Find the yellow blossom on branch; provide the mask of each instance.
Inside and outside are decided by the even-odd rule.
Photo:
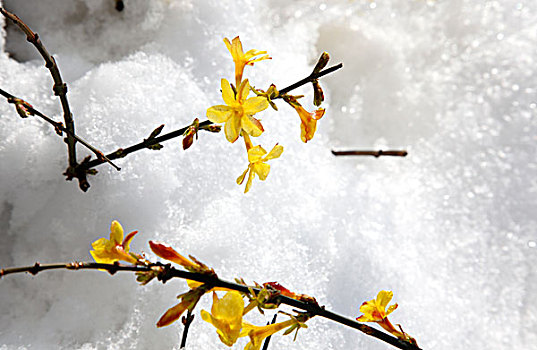
[[[211,310],[211,313],[201,309],[201,316],[203,320],[212,324],[216,329],[221,341],[228,346],[232,346],[240,336],[242,327],[242,319],[244,307],[244,301],[241,294],[236,291],[231,291],[227,293],[220,300],[217,295],[213,291],[213,302]]]
[[[225,78],[221,80],[222,97],[226,105],[217,105],[210,107],[207,111],[207,118],[214,123],[225,123],[224,130],[227,140],[232,143],[236,141],[242,129],[250,135],[256,137],[260,135],[264,130],[259,120],[253,117],[253,115],[266,109],[269,104],[266,98],[259,96],[247,98],[250,91],[250,86],[247,79],[239,85],[236,95],[230,84]]]
[[[246,322],[243,322],[243,328],[241,332],[241,336],[246,336],[247,334],[250,338],[250,342],[245,346],[244,350],[259,350],[265,338],[277,332],[286,328],[291,327],[299,323],[296,319],[291,319],[286,321],[278,323],[268,325],[264,326],[257,326],[250,324]]]
[[[228,38],[224,38],[224,43],[225,43],[233,58],[235,65],[235,78],[236,86],[239,86],[241,84],[243,72],[246,65],[251,65],[252,67],[254,63],[262,60],[271,59],[268,55],[256,58],[257,56],[268,53],[266,51],[250,50],[245,53],[243,51],[242,44],[239,37],[237,36],[230,42]]]
[[[248,150],[248,159],[249,163],[248,167],[237,179],[237,184],[241,185],[245,178],[248,172],[248,178],[244,193],[248,192],[252,184],[253,179],[256,173],[260,180],[264,181],[268,175],[270,171],[270,165],[265,163],[272,159],[279,158],[283,151],[283,146],[276,144],[273,148],[268,154],[260,145],[253,147]]]
[[[403,331],[399,324],[399,330],[395,328],[387,317],[392,312],[398,307],[397,302],[386,309],[393,296],[393,292],[383,290],[378,293],[376,299],[365,302],[360,306],[360,311],[364,314],[356,319],[358,322],[374,322],[378,324],[387,331],[398,338],[409,342],[413,344],[417,345],[416,340]]]
[[[124,238],[124,233],[121,224],[117,221],[112,221],[111,228],[110,239],[101,238],[91,244],[93,249],[90,253],[97,263],[105,263],[110,264],[119,261],[124,261],[135,264],[138,259],[129,253],[129,245],[137,231],[131,232]]]
[[[291,106],[296,110],[301,120],[301,140],[305,143],[312,139],[315,133],[316,129],[317,121],[322,118],[325,112],[325,108],[320,108],[311,113],[304,109],[294,96],[284,95],[284,100]]]

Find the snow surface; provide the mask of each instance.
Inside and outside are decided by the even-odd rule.
[[[327,112],[314,139],[306,145],[299,141],[299,122],[295,112],[280,103],[280,113],[266,111],[262,120],[267,131],[260,139],[266,149],[278,142],[286,147],[281,159],[272,161],[272,170],[266,182],[257,181],[246,196],[234,181],[247,165],[242,145],[226,143],[224,136],[202,133],[193,147],[184,153],[178,140],[167,142],[160,152],[145,150],[118,161],[121,173],[103,164],[85,194],[61,175],[67,165],[65,144],[38,118],[20,119],[10,104],[0,102],[0,267],[89,259],[90,242],[107,235],[111,221],[118,218],[127,232],[140,230],[131,248],[148,252],[147,240],[160,239],[212,266],[225,279],[241,276],[249,281],[278,281],[292,290],[313,295],[329,309],[356,318],[360,304],[383,289],[393,290],[399,308],[390,317],[418,340],[422,349],[531,349],[537,342],[537,247],[537,121],[536,117],[537,3],[517,1],[430,0],[354,1],[126,0],[126,11],[117,14],[111,0],[4,0],[4,5],[33,27],[58,62],[69,87],[68,95],[79,135],[106,151],[138,142],[163,122],[169,132],[203,116],[207,107],[220,103],[219,80],[233,77],[233,64],[221,38],[240,36],[246,49],[268,50],[273,59],[246,68],[246,76],[259,88],[274,82],[281,88],[307,75],[321,52],[330,51],[333,63],[344,62],[343,70],[321,80],[327,96]],[[158,330],[154,323],[185,289],[183,281],[138,286],[132,275],[61,271],[27,275],[12,275],[0,280],[0,349],[179,349],[180,323]],[[61,106],[51,90],[52,80],[32,47],[13,26],[8,26],[6,39],[0,39],[0,88],[23,98],[48,115],[60,118]],[[312,319],[293,344],[291,337],[273,337],[272,349],[387,349],[389,345],[325,320]],[[186,344],[189,349],[226,349],[211,326],[197,317]],[[407,149],[408,158],[335,158],[330,149]],[[205,298],[199,306],[210,308],[210,298]],[[79,146],[79,159],[89,152]]]

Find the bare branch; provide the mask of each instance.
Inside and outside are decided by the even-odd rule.
[[[28,41],[33,44],[44,59],[46,68],[48,68],[54,81],[53,90],[55,95],[59,96],[63,111],[65,125],[69,133],[67,133],[67,140],[69,159],[69,167],[74,168],[78,165],[76,158],[76,140],[73,136],[75,133],[74,120],[73,120],[66,94],[67,92],[67,85],[63,81],[59,69],[53,56],[50,55],[39,38],[38,34],[33,32],[19,17],[5,10],[4,8],[0,7],[0,12],[7,18],[13,21],[26,35]]]
[[[390,156],[405,157],[409,154],[404,150],[389,150],[385,151],[381,150],[376,151],[364,150],[337,151],[336,151],[332,150],[332,154],[336,156],[373,156],[377,158],[381,156]]]

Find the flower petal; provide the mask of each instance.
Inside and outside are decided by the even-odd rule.
[[[242,81],[237,91],[237,98],[236,100],[241,104],[245,102],[247,97],[249,94],[250,90],[250,86],[247,78],[246,80]]]
[[[222,98],[227,105],[232,106],[236,103],[235,94],[232,89],[229,82],[225,79],[221,79]]]
[[[254,172],[252,171],[250,171],[249,174],[245,189],[244,193],[247,193],[250,189],[251,188],[254,176]]]
[[[208,119],[214,123],[223,123],[227,121],[232,115],[233,111],[229,106],[225,105],[216,105],[207,109],[206,115]]]
[[[268,175],[270,171],[270,165],[263,162],[258,162],[252,165],[252,171],[254,171],[258,176],[260,180],[264,181]]]
[[[130,243],[134,237],[138,232],[139,231],[133,231],[126,236],[122,243],[122,244],[124,251],[128,253],[130,249]]]
[[[255,96],[257,97],[252,97],[246,100],[243,105],[244,113],[248,115],[252,115],[264,110],[269,107],[268,99],[262,96]]]
[[[243,182],[246,175],[248,171],[249,169],[250,171],[250,167],[248,167],[237,179],[236,181],[238,185],[241,185]]]
[[[229,142],[234,143],[237,139],[239,135],[240,129],[241,131],[240,124],[240,117],[235,113],[233,113],[231,117],[227,120],[224,127],[224,131],[227,139]]]
[[[249,115],[244,115],[242,116],[241,121],[241,126],[244,131],[248,134],[254,137],[258,137],[259,136],[263,133],[264,129],[262,125],[259,121],[259,120]]]
[[[111,225],[111,229],[110,240],[112,242],[116,245],[118,245],[122,244],[123,238],[123,229],[121,225],[118,221],[114,220]]]
[[[273,148],[267,155],[264,159],[264,161],[267,161],[273,159],[279,158],[283,152],[283,146],[276,144]]]
[[[249,163],[254,163],[260,161],[263,156],[267,153],[262,147],[263,146],[258,145],[258,146],[253,147],[248,150],[248,157]]]
[[[393,296],[393,292],[391,291],[385,291],[383,290],[379,292],[376,299],[377,305],[384,310],[386,309],[386,307],[391,300]]]
[[[386,316],[393,312],[398,306],[398,304],[396,303],[388,307],[387,311],[386,312]]]

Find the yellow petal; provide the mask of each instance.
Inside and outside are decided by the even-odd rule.
[[[217,328],[217,332],[222,342],[231,347],[236,341],[240,334],[242,326],[242,318],[244,306],[244,302],[240,293],[236,291],[228,291],[221,300],[213,291],[213,303],[210,314],[204,310],[202,310],[201,315],[203,320],[210,323]]]
[[[244,115],[242,116],[241,121],[241,128],[248,134],[254,137],[258,137],[259,136],[263,133],[264,129],[261,123],[255,118],[249,115]]]
[[[111,228],[110,241],[117,245],[118,245],[122,244],[123,238],[123,229],[120,223],[119,222],[114,220],[111,225]]]
[[[231,43],[228,38],[224,38],[223,40],[227,48],[230,52],[231,54],[231,50],[232,46]]]
[[[254,176],[254,172],[252,171],[250,171],[249,174],[245,189],[244,193],[247,193],[250,189],[251,188]]]
[[[273,148],[267,155],[264,159],[264,161],[267,161],[271,159],[275,159],[280,157],[283,151],[283,146],[276,144]]]
[[[264,110],[269,106],[268,100],[265,97],[261,96],[255,96],[257,97],[252,97],[246,100],[243,105],[244,113],[250,115],[252,115]]]
[[[237,103],[236,102],[235,95],[231,87],[229,82],[225,79],[221,79],[222,98],[227,105],[232,106]]]
[[[250,168],[249,166],[237,179],[236,181],[238,185],[241,185],[242,184],[247,173]]]
[[[225,105],[216,105],[207,109],[206,115],[208,119],[214,123],[223,123],[227,121],[232,115],[233,111],[229,106]]]
[[[238,89],[237,94],[237,99],[235,99],[241,103],[245,103],[244,102],[249,94],[250,90],[250,86],[248,80],[249,79],[247,79],[242,82],[241,83]]]
[[[393,296],[393,292],[389,291],[385,291],[383,290],[378,293],[376,300],[379,307],[383,309],[381,310],[385,310],[386,307],[391,300]]]
[[[105,238],[101,238],[92,243],[92,245],[93,249],[97,250],[101,250],[105,249],[106,246],[109,241],[109,240]]]
[[[393,312],[398,306],[398,304],[396,303],[394,304],[389,307],[388,308],[386,312],[386,316]]]
[[[269,336],[281,330],[291,326],[297,322],[292,319],[291,320],[260,327],[247,324],[243,322],[243,327],[248,327],[250,330],[249,334],[250,342],[246,345],[245,350],[259,350],[264,339]]]
[[[232,143],[236,141],[239,135],[240,129],[240,118],[237,114],[233,113],[233,114],[226,122],[224,128],[224,130],[227,140]]]
[[[249,150],[248,151],[248,159],[250,163],[254,163],[260,161],[263,156],[267,153],[260,145],[253,147]]]
[[[258,176],[260,180],[264,181],[268,175],[270,171],[270,165],[262,162],[259,162],[252,165],[252,171],[254,171]]]
[[[240,59],[244,55],[241,41],[240,40],[239,35],[232,40],[232,51],[231,53],[234,59]]]

